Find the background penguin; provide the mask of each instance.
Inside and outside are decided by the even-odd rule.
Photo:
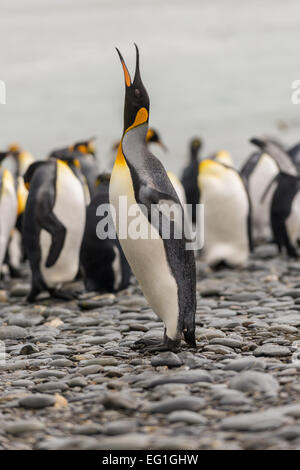
[[[24,260],[24,252],[22,234],[22,230],[23,216],[27,198],[28,192],[24,184],[23,176],[29,165],[34,161],[34,157],[29,152],[21,150],[17,144],[12,144],[6,152],[2,152],[0,156],[1,165],[5,168],[9,168],[15,181],[17,192],[18,207],[16,224],[11,234],[6,260],[10,273],[11,277],[19,277],[21,274],[21,265]]]
[[[183,186],[185,191],[186,199],[186,203],[192,205],[192,221],[195,225],[196,221],[196,214],[197,212],[196,207],[199,203],[200,197],[200,193],[197,178],[198,180],[199,154],[200,150],[202,147],[202,143],[201,139],[197,138],[193,138],[190,143],[190,152],[189,161],[188,165],[184,168],[181,180]]]
[[[0,271],[6,254],[9,241],[11,234],[16,222],[17,216],[17,199],[15,183],[14,179],[10,171],[4,168],[0,168]]]
[[[268,241],[271,241],[272,237],[271,223],[270,218],[272,198],[276,185],[272,183],[279,171],[278,165],[271,156],[264,152],[256,152],[251,154],[241,169],[241,174],[247,183],[249,193],[251,202],[251,220],[253,243],[257,244]]]
[[[24,243],[32,273],[32,284],[31,291],[28,297],[28,301],[32,302],[41,291],[45,289],[55,296],[64,298],[68,297],[58,291],[61,285],[72,281],[78,273],[80,250],[85,226],[86,208],[84,189],[76,167],[70,159],[69,164],[64,161],[58,159],[38,162],[30,166],[24,176],[25,184],[30,187],[24,217]]]
[[[94,196],[95,192],[95,187],[96,181],[99,171],[98,164],[96,158],[96,152],[95,147],[93,142],[95,138],[92,138],[85,141],[81,141],[77,142],[71,146],[60,149],[55,150],[51,152],[48,158],[56,158],[65,160],[72,156],[73,159],[77,159],[80,164],[80,170],[86,179],[87,184],[90,196],[90,200]]]
[[[250,205],[249,197],[243,180],[237,171],[233,168],[225,165],[215,160],[203,160],[199,166],[199,175],[198,179],[201,196],[200,200],[204,207],[204,251],[206,260],[209,265],[214,268],[225,265],[232,267],[245,265],[247,261],[251,248]]]
[[[255,138],[250,140],[264,152],[273,157],[278,166],[278,172],[272,183],[273,191],[271,197],[270,214],[271,224],[274,240],[277,245],[280,252],[284,246],[289,256],[294,257],[298,257],[297,250],[300,239],[300,176],[294,163],[291,159],[288,153],[284,151],[282,147],[267,139],[262,139]]]
[[[234,163],[231,154],[226,150],[219,150],[219,151],[215,153],[213,157],[210,157],[213,159],[227,166],[234,167]]]
[[[181,182],[175,173],[168,171],[167,174],[170,180],[172,185],[175,190],[178,197],[182,206],[184,207],[187,202],[186,200],[186,196],[184,188]]]
[[[96,193],[94,197],[87,208],[86,225],[81,250],[81,266],[83,271],[84,283],[87,291],[112,292],[116,292],[127,287],[130,281],[131,271],[122,249],[118,240],[109,238],[101,239],[97,236],[96,230],[97,226],[101,220],[107,219],[107,215],[97,216],[97,208],[102,204],[109,204],[109,188],[110,174],[100,174],[97,179]],[[112,228],[114,230],[112,218],[111,220]],[[108,227],[105,227],[106,232]]]
[[[6,158],[2,161],[2,166],[10,171],[16,180],[19,176],[23,176],[30,164],[34,162],[35,160],[31,153],[22,149],[18,144],[11,144],[8,148],[6,154]]]
[[[174,232],[176,225],[176,221],[172,221],[161,209],[160,203],[175,204],[180,213],[181,221],[184,216],[178,197],[170,181],[162,164],[149,150],[146,143],[146,136],[148,128],[149,104],[149,97],[140,77],[138,50],[136,46],[136,67],[135,76],[132,82],[123,58],[118,50],[124,73],[126,94],[125,98],[124,121],[124,131],[111,177],[109,193],[110,202],[116,211],[116,226],[118,235],[120,230],[119,218],[121,209],[120,196],[125,196],[129,208],[137,204],[143,204],[147,209],[147,214],[141,211],[139,215],[140,226],[145,229],[149,236],[151,231],[155,237],[145,239],[132,237],[129,230],[124,238],[118,237],[126,257],[138,281],[147,300],[155,312],[163,321],[165,325],[164,343],[146,348],[150,350],[162,350],[173,349],[179,346],[182,334],[189,345],[195,346],[196,279],[195,272],[195,262],[193,252],[185,249],[186,238],[175,239]],[[164,223],[171,224],[171,239],[161,238],[161,230]],[[151,217],[151,207],[160,215],[158,224]],[[124,213],[120,215],[130,217]]]

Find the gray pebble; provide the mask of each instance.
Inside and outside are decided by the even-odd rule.
[[[22,339],[27,337],[28,335],[27,330],[21,327],[17,326],[4,326],[0,327],[0,340],[11,339]]]
[[[265,369],[265,363],[261,360],[255,358],[251,356],[250,356],[242,358],[236,359],[235,359],[224,366],[224,370],[231,370],[239,372],[240,371],[251,369],[255,370],[259,370],[261,371]]]
[[[181,410],[177,411],[174,411],[170,413],[167,417],[167,418],[170,423],[179,422],[183,422],[189,424],[197,424],[204,425],[209,421],[205,417],[200,414],[193,411],[185,410]]]
[[[26,433],[27,432],[34,432],[43,430],[45,426],[42,422],[32,419],[29,419],[25,420],[21,420],[6,424],[5,426],[5,430],[6,432],[15,436]]]
[[[234,377],[230,381],[230,387],[237,390],[245,392],[262,392],[268,397],[276,397],[279,390],[279,386],[277,380],[271,375],[255,371],[250,370],[241,372]]]
[[[148,407],[147,410],[150,414],[161,413],[168,414],[174,411],[185,410],[197,411],[204,408],[205,403],[204,399],[196,397],[186,396],[187,397],[182,397],[174,398],[161,401],[153,404]]]
[[[259,356],[276,357],[280,357],[292,355],[291,354],[290,348],[274,344],[268,343],[261,346],[260,346],[253,351],[254,356]]]
[[[55,403],[55,399],[54,396],[50,395],[42,394],[32,394],[34,395],[29,395],[19,400],[19,405],[20,407],[37,409],[42,408],[49,406],[51,406]]]
[[[152,357],[151,360],[151,365],[155,367],[162,366],[166,366],[170,368],[182,366],[182,361],[178,356],[178,355],[172,352],[164,352],[162,353]]]

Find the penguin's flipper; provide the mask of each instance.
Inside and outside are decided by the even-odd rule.
[[[139,194],[139,198],[140,202],[145,204],[147,206],[150,204],[156,204],[160,202],[161,201],[169,201],[174,203],[178,203],[178,202],[173,196],[163,192],[159,191],[154,188],[147,185],[143,185],[140,187]]]
[[[271,156],[277,164],[280,171],[289,175],[294,176],[298,176],[299,174],[298,170],[295,165],[290,156],[282,147],[269,139],[265,138],[253,138],[249,141],[257,146],[264,152]]]
[[[41,223],[41,227],[51,234],[52,242],[47,258],[45,265],[48,269],[55,264],[58,258],[63,247],[66,235],[66,229],[63,224],[59,221],[53,212],[49,212],[43,219]]]
[[[27,185],[30,183],[33,176],[36,170],[40,167],[45,165],[45,162],[43,161],[36,161],[29,166],[25,173],[23,177],[25,185]]]

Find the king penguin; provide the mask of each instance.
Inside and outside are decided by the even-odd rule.
[[[195,347],[196,281],[194,252],[186,249],[186,239],[184,235],[178,238],[174,236],[176,222],[163,212],[162,204],[173,205],[178,209],[182,221],[184,214],[178,197],[161,162],[151,153],[146,144],[149,114],[149,97],[141,79],[139,65],[139,53],[136,45],[136,68],[133,83],[120,51],[118,52],[124,72],[125,82],[124,130],[111,176],[109,192],[110,203],[116,214],[115,220],[116,228],[122,248],[131,268],[137,279],[146,298],[156,314],[164,322],[165,328],[163,342],[143,349],[150,351],[174,350],[180,346],[182,334],[189,345]],[[131,207],[140,207],[139,225],[149,234],[146,238],[133,236],[129,229],[124,237],[120,237],[120,217],[130,222],[129,212]],[[162,236],[162,227],[165,222],[171,227],[169,239]],[[128,212],[122,211],[122,199],[127,200]],[[159,217],[150,217],[155,210]]]
[[[85,286],[87,291],[109,292],[116,292],[126,288],[129,284],[131,271],[119,242],[117,238],[109,236],[113,229],[113,222],[108,213],[109,207],[109,188],[110,174],[103,174],[98,175],[96,183],[96,193],[87,208],[86,225],[81,250],[81,265]],[[99,209],[103,211],[99,214]]]
[[[95,186],[97,177],[99,172],[98,165],[96,158],[96,149],[94,143],[95,138],[94,137],[84,141],[79,141],[71,145],[71,146],[60,149],[53,150],[49,155],[48,158],[53,158],[67,160],[72,156],[72,158],[77,160],[80,165],[80,171],[84,176],[86,180],[87,186],[89,192],[90,200],[92,199],[95,193]]]
[[[192,221],[194,224],[196,223],[197,205],[200,199],[200,193],[197,178],[198,174],[199,160],[199,153],[202,147],[202,143],[201,139],[197,138],[193,138],[190,143],[190,154],[189,161],[188,165],[184,168],[181,181],[185,191],[186,199],[187,204],[191,205],[192,213]]]
[[[25,210],[23,228],[24,244],[27,256],[29,260],[32,274],[31,289],[27,300],[32,303],[42,290],[47,290],[54,296],[62,298],[69,298],[58,290],[64,284],[72,281],[78,273],[79,265],[80,250],[85,226],[86,206],[84,188],[75,163],[70,158],[69,163],[58,159],[36,162],[30,166],[24,176],[25,185],[30,188]]]
[[[225,265],[231,267],[241,267],[245,265],[252,247],[251,242],[251,234],[250,217],[251,211],[249,197],[245,184],[239,173],[235,169],[215,160],[211,160],[207,159],[202,161],[199,166],[199,175],[198,179],[201,197],[200,200],[204,207],[204,246],[205,258],[210,267],[217,268]]]
[[[274,241],[277,245],[280,253],[285,246],[288,255],[292,257],[298,257],[298,249],[300,242],[300,173],[290,155],[279,145],[269,139],[263,138],[255,138],[250,141],[259,147],[263,153],[270,155],[277,164],[277,173],[266,190],[266,194],[270,199],[270,219]]]
[[[249,157],[241,169],[241,174],[247,183],[249,193],[251,202],[251,219],[253,243],[257,245],[264,242],[270,242],[272,238],[271,222],[270,219],[272,197],[275,189],[274,179],[280,171],[276,162],[271,156],[264,152],[254,152]]]
[[[13,229],[14,229],[17,217],[17,198],[15,181],[10,171],[5,168],[0,168],[0,271],[1,271],[3,262],[6,255],[7,250],[11,234]]]

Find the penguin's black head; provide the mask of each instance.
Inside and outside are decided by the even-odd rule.
[[[201,148],[203,144],[201,139],[199,138],[193,138],[190,143],[190,148],[192,153],[198,152]]]
[[[155,143],[159,145],[163,148],[164,152],[168,150],[164,143],[163,143],[159,134],[156,130],[151,127],[151,128],[148,129],[146,136],[146,142],[149,143]]]
[[[136,51],[136,66],[134,80],[132,81],[126,65],[120,51],[116,48],[120,58],[124,73],[126,93],[125,94],[124,121],[124,132],[134,124],[138,125],[148,121],[149,113],[149,97],[141,79],[139,65],[139,53],[138,48],[135,43]]]
[[[94,139],[95,141],[96,137],[93,137],[89,139],[90,140],[76,142],[73,146],[70,147],[70,150],[73,151],[78,151],[83,154],[90,154],[94,156],[96,155],[96,149],[94,143]]]

